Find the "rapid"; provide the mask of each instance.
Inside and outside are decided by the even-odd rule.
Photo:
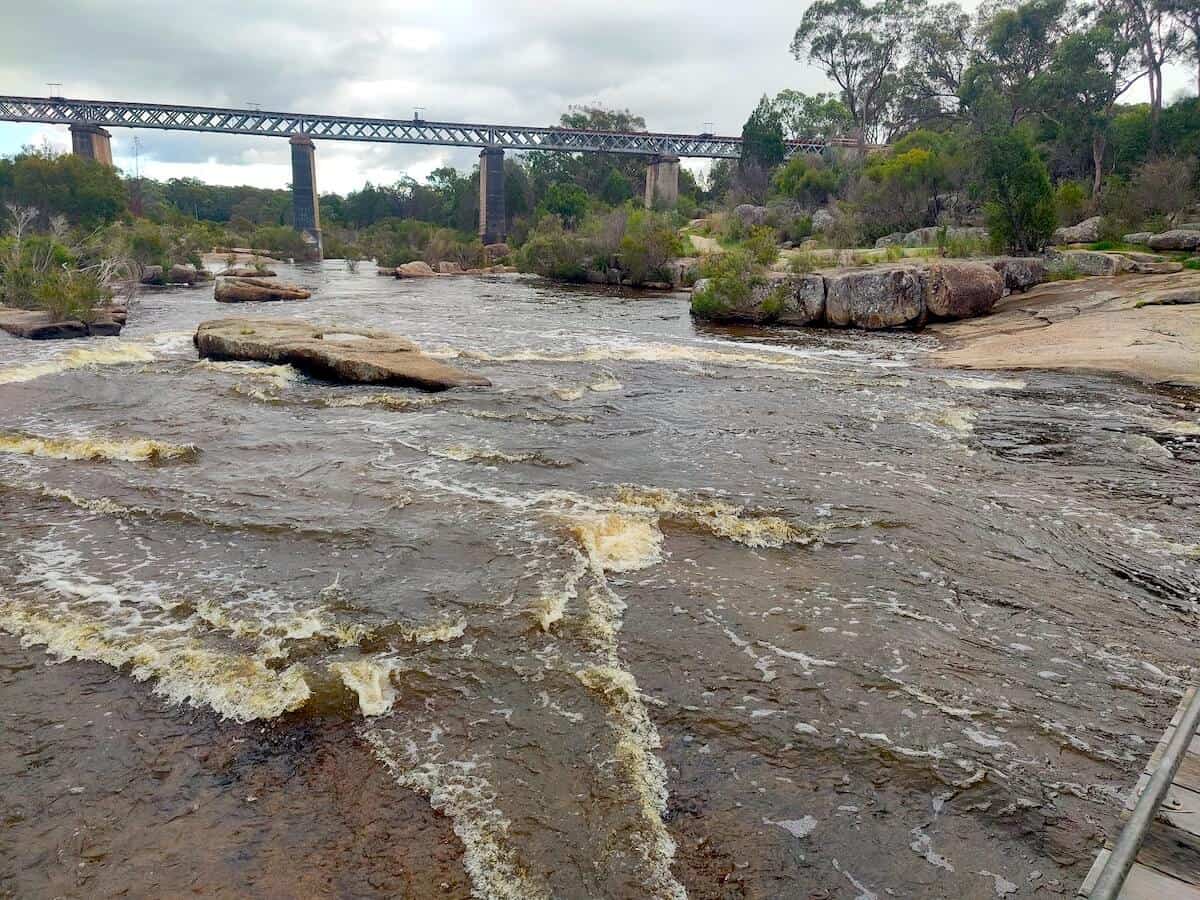
[[[929,366],[930,335],[708,328],[690,320],[686,298],[570,288],[520,277],[391,280],[329,261],[279,271],[315,292],[309,302],[220,306],[206,287],[143,293],[120,338],[38,343],[0,337],[0,897],[217,895],[544,898],[1015,897],[1074,892],[1192,675],[1200,609],[1200,398],[1087,375],[960,372]],[[238,314],[391,329],[494,384],[438,394],[320,382],[285,366],[199,361],[190,340],[198,322]]]

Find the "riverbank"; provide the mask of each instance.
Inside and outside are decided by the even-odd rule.
[[[945,340],[946,347],[932,355],[934,362],[942,366],[973,369],[1041,369],[1067,372],[1122,375],[1147,384],[1200,388],[1200,281],[1200,273],[1185,272],[1171,275],[1137,275],[1089,278],[1043,284],[1024,294],[1013,294],[1001,301],[988,317],[932,325],[928,330]]]

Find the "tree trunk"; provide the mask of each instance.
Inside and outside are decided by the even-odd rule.
[[[1097,204],[1101,192],[1104,158],[1106,146],[1106,137],[1101,131],[1097,130],[1093,132],[1092,145],[1092,153],[1094,170],[1092,198],[1093,206]]]
[[[1148,71],[1151,97],[1150,150],[1157,149],[1159,127],[1162,105],[1162,69],[1160,64],[1152,63]]]

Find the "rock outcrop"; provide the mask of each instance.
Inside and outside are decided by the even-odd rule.
[[[918,264],[903,263],[799,275],[777,273],[752,281],[747,297],[723,303],[710,295],[712,285],[706,278],[695,283],[693,297],[697,316],[720,321],[739,321],[764,324],[853,326],[868,329],[923,326],[927,319],[955,319],[987,314],[1004,293],[1005,279],[992,264],[955,260]]]
[[[750,204],[739,204],[733,208],[733,214],[743,222],[746,226],[759,226],[765,224],[768,212],[767,207]]]
[[[1153,232],[1136,232],[1123,235],[1123,241],[1128,244],[1145,245],[1153,235]]]
[[[77,320],[53,320],[45,311],[16,309],[0,306],[0,329],[17,337],[34,340],[72,339],[93,336],[117,336],[126,322],[127,313],[125,307],[115,306],[97,308],[94,318],[88,322]]]
[[[1002,277],[1005,289],[1009,292],[1022,293],[1047,280],[1048,272],[1043,260],[1033,257],[999,257],[987,261]]]
[[[990,237],[986,228],[950,226],[944,228],[940,226],[922,227],[909,232],[895,232],[876,239],[875,246],[878,250],[888,246],[918,247],[927,246],[936,246],[943,233],[947,240],[968,240],[986,242]]]
[[[1190,251],[1200,249],[1200,230],[1173,229],[1166,232],[1153,235],[1145,242],[1152,250],[1185,250]]]
[[[876,266],[831,274],[825,278],[826,295],[825,321],[832,325],[845,326],[849,325],[871,329],[923,324],[926,314],[922,285],[918,269],[908,266]]]
[[[748,296],[743,300],[714,310],[707,318],[717,321],[744,322],[759,324],[775,324],[805,326],[822,322],[825,310],[825,279],[819,274],[794,275],[772,272],[769,277],[757,281],[751,285]],[[711,288],[708,278],[695,282],[694,292],[702,294]]]
[[[437,275],[427,262],[417,260],[405,263],[396,267],[396,277],[433,277]]]
[[[227,303],[301,300],[311,297],[311,292],[297,285],[272,282],[255,278],[223,277],[218,279],[214,291],[214,299],[218,302]]]
[[[955,319],[969,318],[987,314],[1004,293],[1005,282],[1003,276],[989,265],[969,262],[941,261],[932,264],[920,274],[926,311],[929,317]]]
[[[1063,227],[1057,229],[1053,232],[1052,241],[1057,244],[1090,243],[1100,240],[1101,216],[1093,216],[1073,226]]]
[[[437,271],[440,275],[455,275],[464,273],[464,269],[459,263],[451,261],[439,261]]]
[[[194,265],[188,264],[176,264],[171,266],[166,275],[165,280],[169,284],[184,284],[191,285],[196,283],[200,278],[198,271]]]
[[[165,283],[165,276],[163,267],[156,265],[147,265],[142,268],[139,280],[142,285],[161,285]]]
[[[202,358],[262,361],[274,364],[288,364],[314,376],[342,382],[404,385],[431,391],[467,386],[488,386],[487,379],[427,357],[410,340],[391,333],[373,330],[322,326],[291,320],[233,318],[206,321],[200,324],[193,341]]]
[[[490,244],[484,246],[485,258],[490,262],[496,260],[506,258],[511,255],[511,246],[504,242],[498,242]]]
[[[1079,250],[1049,251],[1046,256],[1046,266],[1049,272],[1057,274],[1071,273],[1094,276],[1112,276],[1131,271],[1133,267],[1133,262],[1121,254],[1099,251]]]
[[[827,208],[819,208],[812,214],[811,221],[814,232],[823,232],[833,225],[836,219],[834,214]]]

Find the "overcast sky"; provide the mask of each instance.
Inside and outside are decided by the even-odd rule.
[[[706,0],[494,0],[485,4],[446,0],[293,0],[289,2],[153,0],[0,0],[0,93],[45,96],[50,81],[63,84],[55,92],[70,97],[241,107],[254,103],[275,110],[408,118],[419,105],[426,119],[540,125],[554,124],[569,105],[599,103],[643,114],[650,130],[738,133],[760,95],[789,87],[810,92],[830,88],[819,72],[794,60],[787,48],[807,2],[751,0],[740,5]],[[133,135],[140,137],[140,172],[155,178],[194,176],[210,182],[285,187],[291,176],[287,142],[281,139],[113,129],[113,154],[119,167],[134,172]],[[440,164],[470,168],[478,153],[447,148],[318,141],[318,183],[321,191],[351,191],[366,182],[391,183],[405,173],[421,179]],[[67,128],[0,123],[0,156],[31,143],[69,148]],[[1174,71],[1166,86],[1168,98],[1187,84],[1188,72]],[[1144,100],[1140,84],[1132,99]]]

